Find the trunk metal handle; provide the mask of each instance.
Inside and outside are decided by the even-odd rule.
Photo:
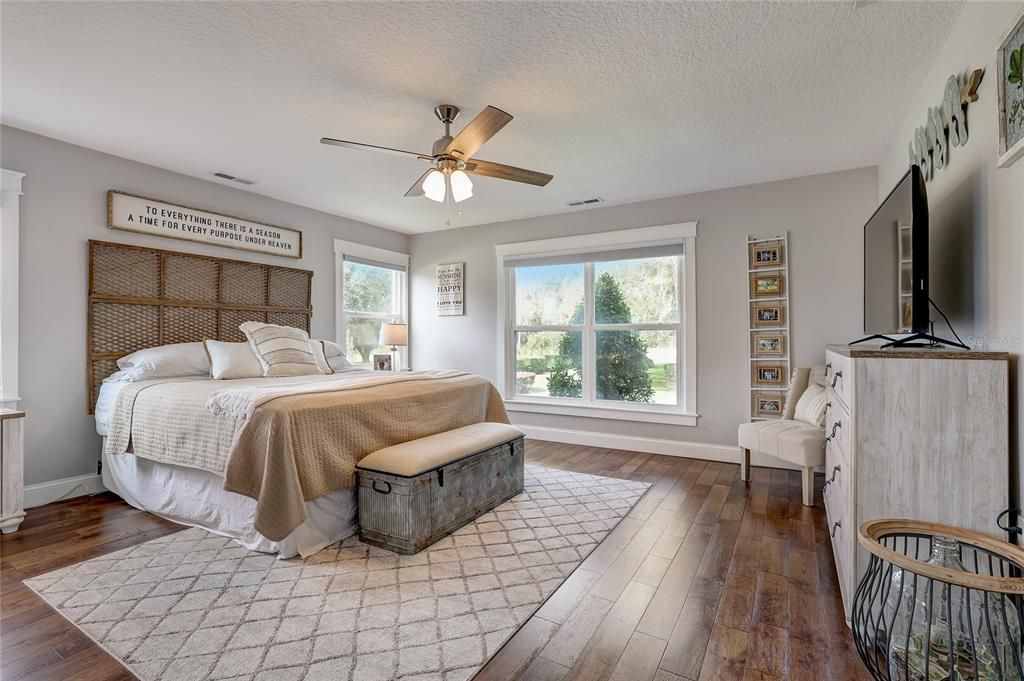
[[[382,494],[390,494],[392,490],[391,482],[374,479],[371,484],[372,489],[376,492]],[[380,482],[387,486],[386,490],[378,489],[378,482]]]

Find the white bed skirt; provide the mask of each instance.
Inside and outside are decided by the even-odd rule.
[[[200,470],[152,461],[130,454],[109,455],[103,453],[102,477],[105,487],[133,506],[175,522],[204,529],[233,539],[250,550],[279,554],[280,558],[310,555],[357,532],[356,513],[357,507],[355,489],[338,490],[306,503],[308,519],[284,540],[271,541],[256,531],[253,525],[256,506],[255,500],[223,489],[223,480],[214,474]]]

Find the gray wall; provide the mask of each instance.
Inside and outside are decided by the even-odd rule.
[[[747,234],[772,235],[789,230],[791,250],[791,324],[794,363],[801,366],[824,362],[824,345],[846,342],[860,335],[862,326],[862,226],[877,205],[877,172],[874,167],[623,205],[588,209],[566,214],[411,236],[412,271],[411,314],[412,367],[417,368],[460,368],[495,380],[497,373],[495,244],[697,220],[698,409],[701,415],[697,428],[520,413],[511,416],[519,424],[735,446],[737,425],[747,419],[749,394],[747,259],[745,241]],[[461,317],[436,317],[433,307],[434,267],[439,263],[466,262],[466,315]]]
[[[1011,455],[1018,458],[1020,433],[1024,431],[1019,405],[1024,395],[1021,364],[1024,344],[1024,280],[1021,263],[1024,258],[1024,158],[1008,168],[997,168],[997,72],[993,55],[1001,37],[1024,9],[1022,2],[966,3],[885,151],[879,167],[879,197],[884,197],[908,168],[908,143],[915,128],[924,124],[928,109],[941,101],[944,85],[950,74],[965,74],[982,67],[986,72],[978,92],[978,101],[969,106],[967,116],[969,139],[966,146],[950,148],[947,167],[937,171],[927,187],[930,210],[930,293],[951,318],[960,336],[976,349],[1002,350],[1012,353],[1010,410],[1011,414]],[[933,314],[939,334],[949,333],[941,319]]]
[[[0,166],[26,173],[21,204],[20,303],[20,377],[21,407],[27,412],[25,482],[31,484],[95,472],[100,443],[86,405],[87,239],[101,239],[181,251],[294,266],[314,270],[312,335],[323,338],[334,338],[334,285],[332,241],[334,237],[408,253],[408,237],[402,234],[119,158],[5,126],[0,129]],[[304,258],[296,260],[106,229],[106,193],[110,188],[303,230]]]

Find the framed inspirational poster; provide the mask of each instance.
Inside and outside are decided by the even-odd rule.
[[[300,231],[268,224],[249,221],[225,215],[195,209],[115,191],[108,191],[108,228],[180,239],[300,259],[302,255],[302,235]]]
[[[438,316],[456,316],[464,314],[464,263],[439,264],[436,268],[436,307]]]

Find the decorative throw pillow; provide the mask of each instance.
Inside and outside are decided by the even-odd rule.
[[[324,374],[329,372],[324,355],[322,345],[311,341],[306,331],[296,328],[256,322],[245,322],[238,327],[246,336],[254,353],[262,366],[263,376],[274,377]]]
[[[205,340],[204,344],[210,363],[210,377],[217,380],[251,378],[263,377],[263,367],[248,342],[227,342],[212,340]]]
[[[827,397],[825,389],[818,385],[811,382],[797,402],[794,415],[795,420],[818,426],[824,426],[825,412]]]

